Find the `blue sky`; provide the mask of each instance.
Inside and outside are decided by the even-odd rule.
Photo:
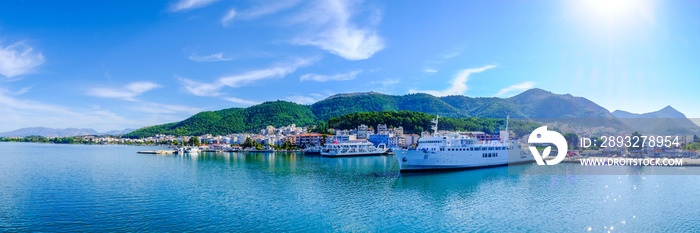
[[[700,1],[593,0],[585,1],[409,1],[297,0],[275,1],[179,0],[161,1],[0,1],[0,124],[0,132],[30,126],[95,128],[99,131],[139,127],[181,120],[199,111],[248,106],[265,101],[280,99],[309,104],[337,93],[375,91],[391,94],[425,92],[440,96],[458,94],[476,97],[510,97],[532,87],[586,97],[612,111],[619,109],[640,113],[654,111],[670,105],[691,117],[700,117],[700,42]]]

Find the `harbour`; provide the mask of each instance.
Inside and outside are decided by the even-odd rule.
[[[400,173],[393,156],[338,157],[306,156],[301,152],[250,153],[244,152],[218,153],[200,151],[197,155],[155,154],[136,154],[141,150],[157,151],[162,148],[107,145],[71,145],[24,143],[1,143],[5,151],[0,160],[0,198],[0,231],[128,231],[135,228],[151,231],[265,231],[272,229],[286,229],[293,232],[303,232],[331,229],[342,231],[496,231],[549,231],[615,231],[634,232],[652,229],[659,231],[698,231],[694,218],[700,211],[692,201],[700,183],[700,175],[663,176],[625,175],[603,176],[543,176],[522,174],[539,167],[533,164],[459,171],[412,174]],[[552,167],[565,170],[580,166],[575,164],[563,163]],[[549,218],[534,218],[530,216],[553,216]],[[679,169],[662,167],[654,169]],[[522,175],[510,175],[514,171]]]

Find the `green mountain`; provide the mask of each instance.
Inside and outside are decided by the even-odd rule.
[[[331,118],[358,112],[387,111],[413,111],[452,117],[469,116],[465,112],[449,104],[434,96],[427,94],[411,94],[400,96],[389,95],[373,92],[362,93],[338,94],[325,99],[311,105],[312,112],[321,120],[327,120]]]
[[[245,108],[232,108],[215,111],[200,112],[182,121],[142,128],[123,136],[130,138],[140,138],[152,136],[159,134],[164,134],[180,136],[189,135],[201,135],[205,134],[222,135],[245,132],[255,132],[269,125],[276,127],[286,126],[292,124],[296,124],[302,126],[310,125],[316,122],[316,118],[308,106],[300,105],[295,103],[283,101],[271,101]]]
[[[551,92],[536,88],[525,91],[518,95],[508,98],[508,100],[516,106],[523,114],[529,118],[615,118],[608,110],[585,98],[581,97],[575,97],[569,94],[560,95],[551,93]]]

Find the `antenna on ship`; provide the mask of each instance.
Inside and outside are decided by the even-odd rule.
[[[438,136],[438,123],[439,115],[436,115],[436,118],[431,122],[435,125],[432,126],[432,128],[434,131],[433,137],[434,136]]]
[[[505,137],[504,141],[506,145],[507,147],[508,145],[508,140],[509,136],[508,127],[509,115],[507,115],[506,122],[505,133]]]

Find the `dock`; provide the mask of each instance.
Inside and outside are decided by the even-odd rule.
[[[143,154],[173,154],[177,151],[173,150],[156,150],[154,151],[139,151],[136,153]]]

